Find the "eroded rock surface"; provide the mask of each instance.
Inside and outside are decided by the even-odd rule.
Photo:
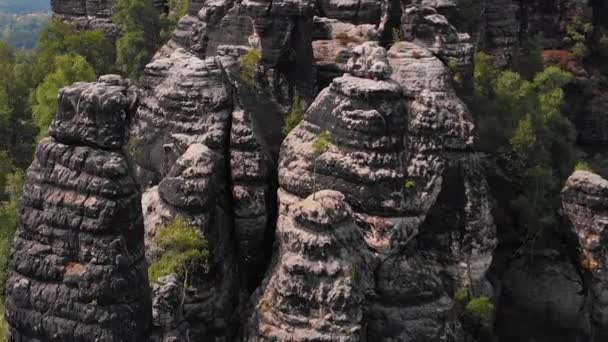
[[[608,181],[596,174],[585,171],[576,171],[567,181],[562,193],[563,208],[570,221],[573,235],[577,236],[580,267],[589,275],[586,291],[586,306],[585,311],[589,318],[590,334],[594,340],[602,340],[608,338],[608,313],[607,309],[608,299],[608,280],[606,276],[607,261],[605,248],[607,235],[606,226],[608,218]]]
[[[21,212],[21,220],[14,243],[8,282],[6,308],[13,341],[141,341],[147,336],[151,315],[150,293],[144,249],[144,232],[141,208],[141,196],[128,160],[122,149],[128,138],[128,126],[136,98],[128,83],[117,76],[104,76],[96,83],[78,83],[61,91],[58,100],[58,114],[50,129],[50,136],[42,141],[37,149],[35,159],[28,171]]]
[[[163,341],[169,341],[176,336],[204,339],[234,337],[234,332],[227,331],[232,314],[238,302],[239,286],[236,252],[231,225],[230,214],[227,210],[229,201],[227,184],[220,178],[227,176],[220,171],[224,166],[219,155],[201,143],[194,143],[177,160],[165,178],[156,186],[149,189],[143,196],[143,209],[145,214],[147,253],[151,262],[156,261],[163,251],[154,245],[154,237],[159,226],[172,222],[176,218],[180,218],[197,227],[210,246],[210,258],[207,271],[190,274],[185,290],[182,277],[163,278],[153,284],[154,325],[161,329]]]
[[[490,212],[487,185],[477,169],[468,164],[470,155],[465,151],[472,141],[470,116],[464,105],[434,109],[430,101],[416,106],[416,100],[423,101],[423,87],[433,83],[436,99],[457,99],[445,65],[427,50],[412,43],[398,43],[426,53],[421,56],[413,52],[410,62],[425,56],[432,62],[436,61],[435,69],[420,64],[412,65],[411,76],[402,68],[411,66],[406,57],[388,54],[388,60],[402,85],[379,74],[361,72],[364,51],[374,51],[369,44],[353,49],[354,56],[347,64],[351,72],[366,78],[347,75],[333,80],[330,86],[322,91],[309,108],[303,121],[286,138],[282,147],[279,167],[280,203],[281,208],[309,196],[321,188],[339,191],[353,210],[353,215],[377,264],[372,277],[376,279],[374,290],[365,298],[369,317],[366,338],[373,340],[459,341],[463,336],[454,310],[453,291],[456,287],[488,287],[484,280],[495,244],[495,229]],[[442,180],[449,169],[462,170],[454,181],[463,187],[456,191],[463,199],[456,202],[451,191],[442,198]],[[445,232],[445,225],[438,221],[449,202],[449,211],[462,219]],[[439,164],[418,163],[415,155],[429,153],[432,149],[440,159]],[[446,251],[424,242],[437,234],[445,234]],[[430,174],[424,183],[409,185],[410,173]],[[423,126],[415,122],[416,117],[429,121],[429,129],[446,129],[440,133],[423,132]],[[460,148],[460,154],[449,152]],[[415,278],[415,285],[408,283]]]
[[[363,236],[353,220],[352,211],[344,199],[344,195],[334,191],[325,190],[314,194],[302,201],[290,196],[294,202],[286,202],[286,194],[282,196],[281,211],[277,226],[278,252],[266,279],[256,294],[254,314],[251,319],[246,341],[365,341],[364,303],[366,294],[374,287],[371,277],[371,254],[367,252]]]
[[[122,33],[120,29],[111,21],[114,14],[114,7],[118,1],[116,0],[50,0],[53,17],[75,26],[79,30],[103,30],[111,40],[116,41]],[[155,7],[161,12],[165,12],[168,0],[153,0]]]

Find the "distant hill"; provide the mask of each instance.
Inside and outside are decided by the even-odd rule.
[[[35,12],[39,12],[50,11],[50,0],[0,0],[0,13],[17,14],[22,14]]]

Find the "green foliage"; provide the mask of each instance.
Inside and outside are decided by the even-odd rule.
[[[598,153],[594,155],[589,157],[579,161],[574,169],[582,171],[587,171],[595,173],[608,180],[608,155],[605,153]]]
[[[465,312],[469,315],[481,322],[482,326],[488,329],[491,329],[492,320],[493,320],[494,309],[495,309],[491,299],[485,296],[479,296],[481,297],[474,298],[469,301],[465,308]]]
[[[21,170],[17,170],[13,173],[8,175],[6,191],[9,195],[9,201],[0,202],[0,293],[4,293],[4,289],[8,275],[8,264],[10,253],[10,245],[17,227],[18,219],[18,209],[21,199],[24,182],[24,174]]]
[[[588,47],[593,34],[594,28],[590,21],[582,16],[578,16],[567,28],[566,36],[564,39],[564,43],[570,47],[574,56],[579,62],[588,56],[590,51]]]
[[[0,200],[8,200],[8,194],[6,191],[8,178],[11,173],[15,170],[15,165],[14,167],[13,161],[10,157],[7,151],[0,151]]]
[[[141,143],[140,139],[136,136],[135,135],[131,135],[128,142],[127,146],[127,150],[130,155],[137,161],[141,161],[145,158],[144,153],[140,145]]]
[[[404,185],[406,189],[412,189],[416,187],[416,182],[412,180],[407,180]]]
[[[168,40],[171,36],[179,21],[182,17],[188,14],[189,4],[189,0],[169,0],[169,13],[161,15],[160,19],[161,31],[160,36],[162,41]]]
[[[9,342],[9,325],[7,321],[6,320],[4,312],[5,312],[3,300],[2,299],[2,303],[0,303],[0,342]]]
[[[154,262],[149,269],[149,276],[151,280],[156,281],[160,278],[167,275],[174,274],[181,275],[186,272],[197,267],[206,268],[208,258],[209,254],[207,241],[202,237],[197,228],[181,218],[176,218],[167,225],[160,227],[154,241],[158,246],[163,251],[158,261]]]
[[[31,59],[28,55],[17,53],[6,43],[0,41],[0,150],[4,150],[16,165],[23,168],[30,163],[33,150],[33,142],[36,133],[32,123],[31,114],[29,110],[29,94],[31,87],[29,83],[31,68]]]
[[[398,28],[393,28],[392,31],[392,37],[393,43],[395,43],[399,42],[403,40],[402,37],[401,30]]]
[[[313,153],[318,156],[326,152],[334,141],[334,139],[330,132],[326,131],[323,131],[314,139],[312,147],[313,147]]]
[[[492,335],[495,308],[490,298],[486,296],[473,297],[468,289],[461,288],[456,291],[454,298],[456,304],[456,308],[459,318],[465,329],[469,333],[474,337],[476,341],[489,341]]]
[[[286,118],[284,124],[282,128],[282,134],[287,135],[303,120],[305,113],[305,109],[301,99],[297,96],[294,98],[291,110],[289,114]]]
[[[455,58],[450,58],[450,59],[448,63],[448,67],[452,75],[453,81],[457,83],[457,84],[461,84],[462,82],[462,75],[460,71],[459,70],[459,64],[457,59]]]
[[[50,17],[49,13],[20,15],[5,14],[0,9],[0,40],[7,42],[17,49],[31,49],[35,47],[39,34],[49,21]]]
[[[454,299],[456,302],[464,307],[468,303],[470,299],[470,295],[468,290],[464,288],[461,288],[456,291],[454,295]]]
[[[92,66],[87,62],[85,58],[79,55],[62,55],[55,58],[55,71],[45,77],[43,82],[35,91],[33,106],[34,119],[37,127],[39,128],[39,138],[43,138],[48,135],[48,128],[55,116],[57,109],[57,95],[60,89],[77,81],[95,81],[95,72]]]
[[[455,58],[450,58],[448,63],[448,67],[450,71],[454,74],[458,72],[458,60]]]
[[[591,167],[588,162],[582,161],[578,161],[576,165],[575,166],[575,170],[578,171],[584,171],[593,172],[592,168]]]
[[[262,59],[262,51],[259,49],[250,49],[246,54],[242,56],[242,64],[241,77],[248,85],[252,87],[256,86],[256,78],[259,66]]]
[[[528,242],[532,241],[544,228],[557,223],[558,200],[561,184],[571,172],[575,163],[574,149],[575,135],[573,124],[561,113],[564,97],[563,87],[573,79],[570,74],[556,67],[549,67],[527,79],[516,72],[509,70],[501,71],[494,65],[492,56],[481,53],[476,56],[477,63],[475,73],[476,84],[475,99],[472,107],[478,116],[479,138],[477,148],[489,154],[495,156],[513,184],[514,194],[508,208],[512,211],[517,225],[525,229]]]
[[[188,14],[189,4],[189,0],[170,0],[169,3],[170,13],[168,14],[177,20]]]
[[[44,80],[46,76],[54,71],[56,65],[55,60],[57,56],[64,55],[79,55],[85,58],[88,63],[94,67],[97,75],[104,74],[113,71],[114,60],[115,52],[112,44],[101,30],[87,31],[78,32],[74,27],[70,25],[57,20],[52,20],[46,28],[42,32],[37,46],[35,55],[36,61],[33,74],[33,83],[36,85]]]
[[[500,71],[494,64],[494,57],[484,52],[480,52],[475,55],[474,61],[475,65],[474,73],[476,97],[486,98],[490,97],[493,91],[494,85]]]
[[[160,35],[162,26],[161,19],[154,5],[153,0],[119,0],[115,7],[115,14],[113,18],[114,22],[124,30],[125,34],[121,37],[117,43],[117,57],[116,64],[118,69],[135,81],[139,81],[143,75],[143,71],[147,63],[149,63],[158,47],[161,43]]]
[[[65,42],[68,47],[68,53],[80,55],[84,57],[93,67],[97,75],[101,75],[109,73],[113,70],[113,66],[115,62],[115,50],[113,45],[108,39],[103,31],[99,30],[92,31],[82,31],[67,37]]]
[[[117,65],[123,73],[124,73],[134,80],[139,81],[143,75],[143,72],[146,65],[153,57],[153,52],[149,49],[146,48],[146,41],[143,32],[128,32],[117,43]]]

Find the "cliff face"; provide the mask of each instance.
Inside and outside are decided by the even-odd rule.
[[[126,143],[128,136],[127,123],[135,104],[133,89],[128,88],[128,84],[117,76],[104,76],[96,83],[80,83],[61,91],[58,102],[59,112],[50,130],[51,137],[44,139],[37,148],[35,159],[28,171],[21,213],[21,221],[15,238],[7,290],[7,319],[10,323],[13,339],[19,341],[141,341],[149,329],[151,300],[144,254],[144,231],[141,209],[141,197],[127,158],[121,149]]]
[[[580,266],[586,274],[585,303],[583,310],[585,319],[588,320],[588,334],[595,340],[602,340],[608,338],[608,313],[606,309],[606,290],[608,283],[605,272],[607,265],[605,248],[606,238],[606,226],[608,211],[608,181],[597,175],[590,172],[576,171],[568,180],[562,192],[563,207],[571,223],[571,233],[577,237],[577,243],[578,259]]]
[[[105,32],[111,40],[115,41],[120,37],[121,33],[120,29],[116,27],[112,21],[112,17],[114,14],[114,7],[118,0],[50,0],[53,17],[57,18],[72,25],[81,30],[101,30]],[[159,11],[166,11],[168,0],[152,0]]]
[[[7,317],[16,341],[203,341],[471,341],[473,336],[454,297],[457,292],[489,297],[498,309],[495,329],[499,341],[602,340],[606,338],[604,261],[605,179],[578,171],[568,181],[561,197],[570,230],[561,233],[564,250],[544,249],[525,256],[510,256],[506,262],[498,251],[497,220],[483,155],[474,152],[475,122],[465,101],[473,92],[473,55],[476,48],[490,51],[501,65],[508,65],[526,36],[546,32],[545,48],[562,50],[565,30],[577,13],[589,8],[580,1],[416,0],[191,0],[189,12],[147,67],[138,94],[122,79],[110,75],[93,84],[78,84],[61,92],[58,118],[40,146],[28,175],[20,227],[15,242],[7,293]],[[187,277],[176,273],[148,284],[145,268],[164,253],[154,240],[160,226],[178,217],[197,227],[208,242],[210,255],[207,269]],[[55,14],[84,28],[111,27],[112,1],[52,1]],[[596,146],[602,146],[601,130],[591,123],[602,122],[603,95],[585,94],[580,106],[594,108],[579,125]],[[281,131],[285,117],[295,106],[296,96],[304,106],[304,119],[285,136]],[[258,66],[242,61],[260,55]],[[590,81],[582,72],[577,81]]]

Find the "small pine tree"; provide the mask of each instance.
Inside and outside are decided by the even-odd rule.
[[[393,28],[392,31],[392,37],[393,43],[397,43],[403,40],[402,38],[401,31],[399,28]]]
[[[590,39],[594,32],[594,28],[590,21],[586,20],[583,16],[578,16],[567,28],[566,36],[564,39],[564,43],[569,46],[576,60],[580,62],[589,55],[590,51],[588,45]]]
[[[328,151],[331,145],[334,141],[333,137],[330,132],[326,131],[322,131],[314,140],[312,146],[313,152],[316,157],[315,158],[313,166],[313,199],[316,192],[316,177],[317,161],[319,156]]]
[[[259,66],[262,59],[262,51],[259,49],[250,49],[246,54],[242,56],[242,65],[241,76],[247,85],[254,87],[257,85],[256,78],[258,71]]]
[[[305,114],[305,110],[304,105],[301,99],[297,95],[294,99],[291,110],[289,114],[286,118],[284,124],[282,128],[282,134],[287,135],[303,120]]]
[[[327,131],[323,131],[314,139],[312,147],[313,147],[313,153],[317,156],[319,156],[327,151],[332,143],[334,142],[334,139],[330,132]]]

